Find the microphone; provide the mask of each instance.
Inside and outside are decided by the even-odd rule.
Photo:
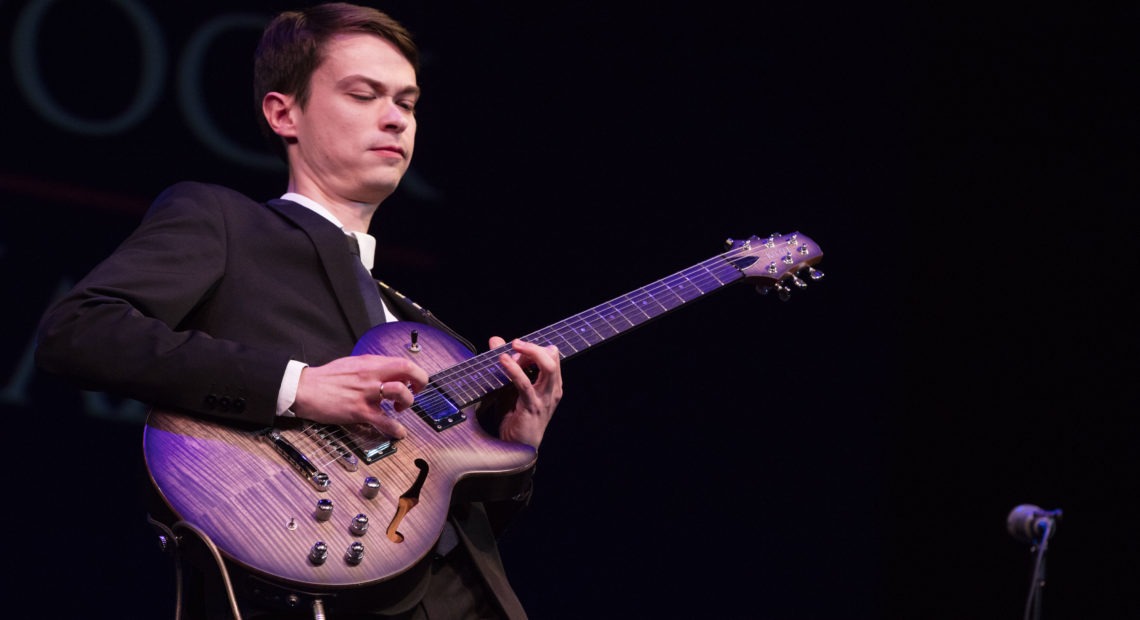
[[[1045,510],[1036,505],[1028,504],[1023,504],[1013,508],[1007,517],[1007,530],[1015,539],[1032,544],[1040,542],[1042,536],[1051,537],[1062,516],[1062,509]]]

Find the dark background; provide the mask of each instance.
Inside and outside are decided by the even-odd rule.
[[[1022,613],[1031,570],[1031,550],[1004,531],[1007,512],[1022,502],[1065,511],[1049,552],[1045,615],[1056,619],[1135,616],[1135,353],[1131,330],[1136,252],[1123,216],[1138,198],[1137,9],[923,9],[831,2],[760,8],[751,4],[656,2],[637,9],[599,2],[421,4],[401,1],[379,4],[412,28],[425,54],[416,158],[410,176],[373,221],[380,244],[377,274],[477,342],[526,334],[717,254],[724,239],[798,230],[823,247],[825,279],[783,303],[738,284],[565,364],[566,397],[546,437],[533,507],[501,543],[512,581],[534,618],[629,617],[865,618],[1016,618]],[[254,128],[248,62],[260,23],[293,3],[258,0],[182,3],[59,0],[1,2],[3,146],[0,164],[0,270],[10,291],[2,347],[0,406],[10,422],[6,522],[9,617],[171,617],[174,571],[146,523],[140,499],[142,405],[80,390],[37,372],[31,365],[34,326],[47,304],[123,240],[157,192],[184,178],[232,185],[261,200],[281,194],[284,183]]]

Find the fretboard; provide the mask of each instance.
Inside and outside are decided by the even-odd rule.
[[[543,346],[556,345],[562,360],[571,357],[709,294],[743,278],[738,259],[730,262],[728,254],[722,254],[524,336],[520,339]],[[498,361],[499,354],[512,351],[510,343],[483,353],[443,370],[431,377],[431,384],[443,392],[460,408],[473,404],[492,392],[507,385],[510,381]]]

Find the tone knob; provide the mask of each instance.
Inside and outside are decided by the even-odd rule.
[[[358,565],[362,560],[364,552],[364,547],[362,543],[358,542],[353,542],[348,548],[345,555],[345,561],[351,565]]]
[[[333,507],[332,501],[328,499],[321,499],[317,501],[314,517],[319,521],[328,521],[332,515]]]
[[[358,514],[353,518],[349,529],[352,534],[357,536],[361,536],[365,534],[368,528],[368,517],[363,514]]]
[[[327,560],[328,554],[328,548],[326,543],[320,541],[315,543],[311,549],[309,555],[309,561],[315,565],[321,565]]]
[[[364,479],[364,484],[361,490],[362,496],[367,499],[373,499],[378,496],[380,488],[380,482],[377,477],[369,476]]]

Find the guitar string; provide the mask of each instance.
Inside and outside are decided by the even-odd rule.
[[[650,320],[685,305],[740,279],[744,274],[730,261],[753,250],[748,245],[742,245],[630,292],[588,309],[564,320],[527,335],[522,338],[540,345],[558,344],[555,339],[574,350],[570,353],[559,352],[563,359],[622,333],[644,321]],[[417,404],[430,410],[445,405],[449,411],[453,408],[442,389],[452,387],[452,397],[459,396],[469,399],[467,403],[457,403],[462,407],[507,384],[509,380],[498,361],[499,355],[514,349],[508,343],[442,370],[431,377],[429,388],[416,397]],[[317,467],[326,467],[334,463],[340,464],[346,456],[351,456],[351,448],[343,443],[351,437],[364,439],[344,426],[309,423],[300,429],[301,434],[326,458]],[[570,333],[586,346],[579,350],[570,340]],[[660,297],[667,292],[677,299],[661,301]],[[652,301],[656,307],[644,308],[646,301]],[[632,309],[644,317],[630,316]],[[471,376],[476,385],[464,380]],[[680,301],[670,308],[669,301]],[[591,342],[590,332],[597,340]]]
[[[630,307],[636,307],[649,320],[739,279],[741,270],[730,264],[730,260],[751,251],[750,247],[741,247],[717,256],[630,293],[585,311],[524,338],[542,344],[557,344],[551,336],[560,337],[563,343],[578,352],[567,336],[567,327],[574,327],[580,342],[584,341],[588,348],[624,331],[640,322],[636,317],[630,319]],[[511,350],[508,344],[439,372],[433,378],[433,383],[464,389],[450,380],[451,375],[458,374],[469,376],[497,365],[498,354]],[[502,372],[493,372],[488,383],[476,386],[484,391],[504,386],[507,380]],[[663,290],[677,295],[681,303],[669,308],[657,299]],[[636,302],[652,299],[663,309],[650,317]],[[599,339],[592,343],[579,327],[585,323]],[[444,398],[436,389],[421,402],[431,403],[435,398]],[[615,328],[611,320],[617,318],[629,322],[629,327]],[[597,318],[601,318],[612,332],[603,336],[603,325]],[[699,293],[687,300],[684,294],[695,288]],[[480,389],[475,390],[476,397],[481,396]],[[780,244],[773,244],[769,249],[777,248]],[[617,312],[605,313],[606,308]],[[705,290],[714,280],[715,285]],[[574,353],[563,353],[564,358]],[[792,238],[788,235],[782,241]]]
[[[330,441],[322,439],[321,435],[328,435],[334,441],[343,442],[350,432],[345,426],[327,425],[316,423],[308,423],[301,429],[301,434],[321,452],[326,460],[317,465],[322,468],[334,463],[339,463],[342,459],[342,454]]]
[[[707,293],[703,289],[715,280],[717,289],[725,284],[706,270],[702,271],[702,264],[663,279],[620,297],[594,307],[523,338],[540,345],[557,344],[556,339],[561,339],[563,347],[568,346],[575,351],[570,353],[560,350],[562,359],[578,351],[568,336],[573,333],[577,342],[592,346],[621,333],[641,322],[636,316],[630,319],[631,309],[636,309],[647,320],[673,309],[659,300],[662,292],[671,293],[679,302],[674,309]],[[433,385],[453,387],[453,391],[467,392],[474,386],[476,397],[482,391],[502,387],[508,380],[498,363],[499,354],[513,350],[508,343],[495,349],[476,356],[433,375]],[[638,302],[647,299],[653,300],[662,309],[651,317]],[[429,406],[434,398],[443,396],[434,391],[425,400]],[[699,293],[690,299],[685,298],[694,289]],[[629,323],[628,327],[619,326],[622,322]],[[468,377],[472,377],[471,383],[463,380]],[[459,381],[452,380],[459,375]]]
[[[626,331],[630,328],[694,300],[712,290],[704,290],[715,282],[715,289],[727,283],[710,272],[701,273],[699,268],[693,267],[694,274],[677,274],[580,313],[563,321],[537,331],[523,339],[542,345],[555,344],[560,346],[560,356],[564,358]],[[435,382],[457,387],[452,377],[459,374],[461,378],[474,375],[477,387],[503,387],[505,379],[501,372],[493,372],[486,386],[478,384],[478,375],[491,368],[498,369],[498,354],[512,350],[508,344],[437,373]],[[671,294],[673,298],[661,300],[663,293]]]
[[[558,338],[574,352],[559,354],[563,359],[622,333],[640,323],[637,317],[629,318],[630,310],[636,308],[648,321],[689,303],[740,279],[743,275],[738,267],[731,264],[732,260],[753,251],[749,244],[742,245],[663,278],[646,286],[583,311],[563,321],[541,329],[523,338],[542,345],[555,344],[553,337]],[[452,410],[451,401],[443,391],[445,387],[457,392],[475,390],[467,394],[451,394],[471,399],[464,403],[457,403],[462,407],[472,403],[488,393],[510,383],[498,361],[499,355],[514,350],[508,343],[442,370],[431,377],[428,389],[416,396],[417,404],[429,410],[441,407]],[[340,460],[335,448],[324,442],[316,442],[332,461]],[[334,427],[333,435],[340,441],[353,433],[345,427]],[[658,298],[665,293],[673,294],[680,302],[671,307]],[[480,376],[487,383],[461,384],[455,380]],[[660,309],[651,315],[641,305],[651,299]],[[580,350],[572,344],[568,337],[571,332],[586,346]],[[629,326],[618,328],[610,321],[616,318],[629,322]],[[598,331],[602,326],[599,317],[612,332],[607,336]],[[584,327],[589,329],[598,340],[591,342]],[[761,246],[767,250],[777,248],[782,244]],[[693,290],[698,292],[690,298],[684,296]],[[761,243],[774,242],[774,238],[768,238]],[[718,277],[718,271],[724,275],[732,278]],[[792,235],[780,239],[785,243]],[[605,315],[606,308],[613,312]]]
[[[333,464],[340,466],[346,457],[356,458],[351,443],[362,449],[373,449],[380,446],[376,441],[383,443],[391,439],[368,424],[353,425],[354,429],[344,425],[331,425],[306,421],[306,425],[297,430],[326,460],[314,464],[320,468],[326,468]],[[382,407],[391,412],[391,406],[383,402]],[[334,443],[339,443],[344,450],[340,450]],[[329,439],[323,439],[321,435],[327,435]],[[355,430],[356,426],[360,427],[364,430]]]
[[[562,359],[579,352],[567,336],[572,332],[589,348],[611,337],[618,335],[642,322],[636,317],[629,319],[630,310],[635,308],[649,320],[684,305],[739,279],[742,275],[740,269],[731,264],[731,260],[752,252],[753,248],[742,245],[636,290],[582,312],[563,321],[539,330],[524,338],[540,344],[558,344],[553,337],[558,338],[575,351],[568,353],[560,352]],[[509,380],[498,364],[498,355],[512,350],[510,345],[506,344],[436,373],[432,378],[433,387],[417,395],[417,403],[429,407],[446,405],[447,396],[441,392],[443,387],[450,387],[459,392],[471,390],[471,383],[462,379],[486,374],[491,369],[490,377],[483,376],[485,383],[475,382],[472,402],[490,391],[504,386]],[[779,239],[783,243],[762,246],[767,254],[775,254],[793,238],[792,234]],[[673,293],[681,302],[670,308],[657,298],[664,292]],[[651,316],[639,305],[647,299],[654,301],[662,309]],[[583,325],[589,328],[599,340],[592,342],[584,334]],[[612,332],[605,336],[599,331],[603,326],[596,318],[602,319]],[[629,323],[627,327],[615,328],[612,319],[619,319]],[[683,294],[696,289],[697,294],[687,300]],[[471,394],[453,394],[453,397],[461,395],[471,398]],[[615,311],[605,315],[606,308]],[[453,380],[458,374],[460,381]]]

